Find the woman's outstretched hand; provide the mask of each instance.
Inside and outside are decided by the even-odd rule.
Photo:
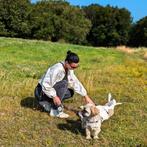
[[[92,100],[87,94],[84,98],[85,98],[85,102],[88,103],[95,105],[95,104]]]

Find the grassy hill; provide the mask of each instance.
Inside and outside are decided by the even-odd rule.
[[[29,40],[6,38],[0,38],[0,127],[0,146],[35,146],[70,147],[74,146],[79,147],[90,147],[126,146],[124,147],[133,146],[147,146],[147,76],[147,64],[145,59],[143,59],[143,55],[146,51],[146,49],[141,49],[129,54],[113,48],[96,48],[76,45],[55,43],[33,40]],[[97,104],[104,104],[107,100],[107,95],[110,91],[114,97],[118,101],[123,103],[123,105],[116,107],[114,116],[110,119],[102,124],[102,131],[100,132],[98,140],[85,140],[84,132],[81,128],[77,117],[73,112],[65,110],[72,116],[66,120],[64,119],[52,118],[47,113],[36,110],[36,104],[33,93],[38,80],[49,66],[59,61],[64,60],[68,48],[78,54],[80,58],[80,67],[74,71],[77,76],[86,88],[89,94],[95,102]],[[78,109],[79,106],[83,104],[83,100],[81,96],[75,95],[73,99],[69,100],[64,103],[67,106]]]

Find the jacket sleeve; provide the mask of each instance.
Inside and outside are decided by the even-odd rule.
[[[57,96],[55,89],[53,87],[54,84],[56,83],[59,71],[59,69],[57,68],[49,68],[42,80],[41,83],[43,92],[49,97],[52,98],[56,96]]]
[[[86,90],[82,84],[74,74],[73,70],[70,70],[69,79],[69,87],[73,88],[75,92],[81,95],[82,96],[86,96],[87,95],[87,91]]]

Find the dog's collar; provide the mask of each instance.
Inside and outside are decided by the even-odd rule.
[[[89,123],[98,123],[100,121],[98,120],[96,121],[89,121]]]

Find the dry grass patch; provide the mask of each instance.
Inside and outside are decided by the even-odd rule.
[[[146,50],[143,57],[146,61],[147,59],[147,51]]]
[[[129,47],[123,46],[117,46],[116,49],[126,53],[131,54],[135,52],[135,49]]]
[[[125,53],[129,55],[135,54],[136,55],[145,60],[147,60],[147,48],[140,47],[138,48],[132,48],[124,46],[117,46],[116,48],[117,50]]]

